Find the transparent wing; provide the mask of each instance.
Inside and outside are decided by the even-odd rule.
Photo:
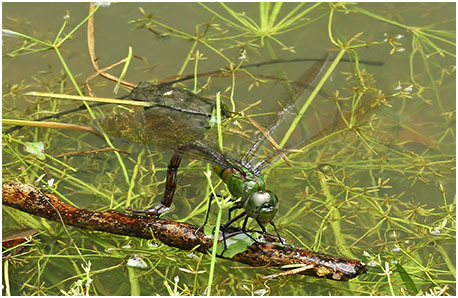
[[[223,168],[240,169],[236,159],[228,158],[218,150],[211,140],[207,138],[209,129],[210,129],[207,117],[186,112],[174,110],[169,108],[156,106],[144,111],[137,111],[107,114],[94,120],[94,125],[96,129],[104,131],[112,138],[130,143],[149,145],[161,150],[166,150],[179,153],[193,159],[199,159]]]
[[[303,117],[303,120],[306,124],[306,129],[299,127],[296,128],[291,138],[281,150],[272,150],[265,155],[266,157],[253,166],[259,171],[274,163],[279,159],[299,150],[307,150],[310,144],[317,145],[322,142],[340,134],[346,141],[348,132],[355,132],[355,127],[358,127],[370,118],[374,116],[374,113],[384,104],[383,100],[379,102],[372,96],[355,97],[358,91],[348,87],[345,82],[345,76],[352,73],[350,64],[345,65],[339,65],[339,71],[348,70],[336,76],[340,80],[334,81],[328,79],[322,90],[333,90],[342,91],[339,96],[337,92],[335,98],[329,96],[316,98],[314,103]],[[276,135],[281,138],[281,133]],[[334,99],[339,98],[339,100]]]
[[[262,168],[276,155],[285,153],[286,151],[275,148],[271,141],[272,138],[278,145],[282,142],[283,138],[301,109],[308,100],[316,85],[321,80],[334,59],[330,54],[325,54],[320,61],[316,62],[295,81],[290,85],[288,94],[283,96],[278,100],[281,108],[275,115],[269,119],[270,123],[265,124],[265,133],[259,133],[253,145],[244,158],[246,160],[253,164],[254,168]],[[326,111],[326,114],[336,116],[337,109],[334,103],[328,100],[322,91],[309,107],[289,139],[283,144],[282,148],[293,148],[298,141],[306,139],[314,135],[325,127],[329,126],[329,116],[324,118],[316,114],[316,111]],[[270,138],[265,138],[267,134]]]
[[[168,85],[155,85],[145,82],[140,82],[131,92],[127,97],[129,99],[156,103],[158,107],[169,108],[181,112],[194,115],[198,115],[210,118],[213,112],[214,102],[210,99],[202,97],[187,90],[177,87],[172,87]]]

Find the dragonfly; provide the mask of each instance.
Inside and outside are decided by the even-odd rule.
[[[263,159],[258,158],[261,148],[271,145],[270,136],[275,137],[281,134],[283,123],[291,122],[296,113],[297,106],[307,99],[313,87],[323,76],[332,59],[330,55],[326,55],[325,59],[321,59],[302,75],[290,91],[289,98],[278,112],[269,117],[270,124],[260,133],[253,138],[252,145],[242,158],[238,158],[221,151],[212,139],[211,124],[215,116],[215,101],[183,89],[164,84],[154,85],[141,81],[126,98],[141,101],[154,102],[155,106],[139,111],[128,111],[103,115],[94,120],[95,128],[105,132],[112,138],[138,144],[151,145],[163,150],[171,150],[173,154],[168,165],[164,194],[161,201],[152,207],[140,212],[150,216],[158,216],[170,210],[177,184],[177,172],[183,157],[205,161],[211,164],[213,170],[226,185],[236,204],[229,209],[229,220],[222,228],[223,233],[233,223],[243,218],[242,231],[246,234],[247,219],[254,219],[261,228],[263,233],[267,233],[264,225],[269,224],[274,228],[280,242],[284,244],[273,221],[279,209],[279,199],[275,193],[267,189],[262,170],[281,158],[285,158],[292,151],[276,147]],[[230,118],[231,113],[225,106],[220,114],[225,119]],[[239,209],[243,211],[233,219],[230,213]],[[205,226],[208,218],[208,209],[204,224]],[[298,142],[303,144],[304,140]]]

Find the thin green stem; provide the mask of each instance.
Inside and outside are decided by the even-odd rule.
[[[63,24],[60,30],[57,34],[53,43],[53,45],[56,45],[59,40],[61,35],[66,27],[66,26],[68,23],[69,22],[65,19]]]
[[[127,265],[127,270],[130,287],[130,295],[133,296],[140,296],[141,294],[139,281],[138,277],[136,273],[136,269],[134,267],[128,266]]]
[[[213,242],[211,254],[211,260],[208,281],[207,292],[207,296],[211,296],[211,292],[214,275],[216,260],[216,255],[218,242],[219,238],[220,228],[222,216],[223,207],[219,204],[217,205],[219,206],[214,233]],[[204,173],[207,179],[209,185],[211,189],[212,195],[216,198],[217,198],[215,190],[211,182],[211,171],[207,171]]]
[[[114,94],[117,94],[121,85],[121,83],[127,73],[128,68],[130,64],[131,60],[133,56],[132,52],[132,48],[130,45],[128,48],[128,53],[127,58],[121,73],[117,82],[114,89]]]
[[[222,152],[224,148],[223,145],[223,138],[221,122],[221,102],[220,93],[219,91],[216,95],[216,116],[217,120],[216,123],[217,125],[218,141],[219,148]]]
[[[329,16],[328,21],[328,35],[331,42],[332,43],[336,46],[339,47],[340,45],[334,40],[332,32],[332,23],[335,9],[332,7],[331,7]]]
[[[137,106],[142,107],[151,107],[157,104],[150,102],[145,102],[132,100],[107,98],[97,97],[84,96],[64,94],[44,92],[31,91],[23,94],[29,96],[44,97],[73,100],[83,101],[98,102],[110,104],[127,105]]]
[[[68,33],[61,41],[56,44],[52,45],[56,48],[59,48],[66,40],[73,36],[74,33],[90,19],[97,11],[99,7],[98,4],[91,13],[83,20]]]
[[[178,73],[178,75],[182,75],[184,72],[192,56],[192,52],[193,54],[198,44],[198,41],[196,40],[195,39],[192,45],[190,50],[189,50],[184,62],[180,69]]]
[[[36,43],[38,43],[46,46],[47,48],[45,49],[49,49],[53,48],[53,45],[51,43],[37,39],[33,37],[23,34],[22,33],[7,29],[2,29],[3,33],[8,33],[12,35],[16,35],[28,40],[30,40]]]
[[[142,157],[145,151],[143,148],[139,154],[137,158],[136,164],[133,171],[130,183],[129,184],[129,188],[127,194],[127,199],[125,203],[125,207],[127,208],[127,207],[131,206],[131,202],[133,197],[133,190],[136,184],[136,181],[138,173],[142,164]],[[110,206],[110,208],[113,208],[113,206]]]

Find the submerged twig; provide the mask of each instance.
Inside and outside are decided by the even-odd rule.
[[[32,185],[11,182],[2,185],[2,200],[5,205],[42,217],[77,227],[123,235],[133,236],[146,239],[157,239],[167,245],[186,250],[195,249],[200,252],[205,253],[211,248],[213,241],[212,237],[206,236],[197,226],[151,217],[142,216],[110,210],[110,211],[97,212],[74,207],[63,202],[55,195],[41,190]],[[356,260],[331,256],[290,247],[285,247],[267,243],[251,244],[245,251],[243,251],[230,259],[253,266],[274,267],[279,268],[286,265],[295,264],[304,265],[303,271],[298,270],[298,273],[312,276],[328,278],[341,281],[353,278],[367,271],[364,263]]]
[[[135,88],[136,84],[131,83],[123,80],[119,80],[119,78],[107,72],[106,71],[120,64],[126,60],[124,59],[111,65],[102,69],[101,70],[99,66],[97,60],[98,60],[95,53],[94,28],[94,19],[92,15],[88,20],[88,48],[92,64],[96,72],[95,76],[100,75],[105,78],[112,81],[116,82],[120,81],[120,83],[130,88]],[[94,8],[95,4],[91,2],[90,5],[89,14],[92,14]],[[89,78],[86,81],[86,85],[90,93],[92,93],[91,89],[88,82]],[[92,78],[92,76],[89,77]]]
[[[73,156],[78,155],[89,154],[93,154],[101,152],[110,151],[116,151],[120,153],[124,153],[125,154],[130,155],[130,153],[124,150],[118,149],[119,148],[104,147],[106,148],[101,148],[89,150],[84,150],[69,152],[61,154],[54,156],[55,158]]]
[[[327,59],[319,58],[296,58],[294,59],[277,59],[242,65],[237,69],[243,69],[257,67],[274,64],[294,63],[299,62],[311,62],[324,61]],[[178,75],[167,77],[159,81],[158,84],[171,85],[194,78],[196,74],[192,73],[190,74],[182,75]],[[221,69],[213,71],[197,74],[197,78],[198,77],[206,76],[210,77],[215,76],[224,76],[226,73],[224,69]],[[359,63],[362,64],[376,66],[383,66],[385,62],[379,61],[360,60]],[[341,59],[342,62],[353,62],[352,60],[346,59]]]

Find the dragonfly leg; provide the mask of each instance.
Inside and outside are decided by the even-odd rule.
[[[228,220],[231,221],[231,215],[234,210],[239,209],[241,208],[239,206],[235,206],[230,208],[229,207],[228,214]]]
[[[197,228],[197,229],[194,234],[197,234],[207,223],[210,211],[211,205],[211,203],[214,197],[213,193],[211,194],[210,194],[208,206],[206,213],[205,219],[203,224]]]
[[[208,205],[205,219],[203,224],[200,226],[198,228],[195,232],[194,234],[196,234],[205,226],[208,221],[208,219],[210,211],[212,200],[214,199],[214,195],[213,192],[210,196]],[[216,196],[224,198],[224,196],[220,194],[215,194]],[[229,216],[229,221],[230,219],[230,214]]]
[[[272,222],[274,221],[270,221],[270,223],[273,227],[281,244],[284,245],[285,245],[285,244],[282,237],[280,235],[274,223]]]
[[[285,244],[283,240],[279,234],[279,233],[274,223],[273,222],[273,221],[268,222],[273,226],[280,243],[283,245]],[[267,234],[266,230],[263,224],[257,220],[258,224],[261,228],[264,234]]]
[[[242,232],[247,236],[253,240],[255,244],[259,244],[259,242],[250,235],[247,230],[246,227],[248,220],[249,217],[247,215],[242,225]],[[263,230],[264,233],[265,231],[265,229],[262,225],[261,227]]]
[[[221,251],[221,256],[222,256],[227,248],[226,241],[226,229],[232,224],[236,221],[243,217],[244,216],[246,216],[246,212],[244,210],[243,212],[234,218],[230,220],[225,224],[221,226],[221,230],[223,238],[224,248],[222,252]]]

